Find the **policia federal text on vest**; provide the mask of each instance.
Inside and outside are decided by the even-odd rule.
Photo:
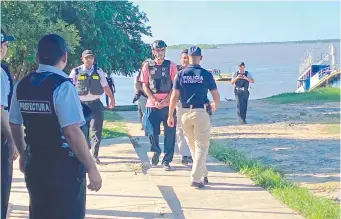
[[[149,87],[153,94],[154,93],[168,93],[171,91],[172,87],[172,83],[170,73],[170,61],[168,60],[164,60],[162,64],[163,65],[155,65],[153,66],[149,65]]]
[[[63,135],[54,106],[53,92],[57,87],[63,83],[70,83],[70,80],[54,73],[48,73],[40,74],[34,72],[22,79],[17,86],[17,98],[19,103],[26,135],[25,140],[27,144],[25,160],[25,177],[31,200],[30,211],[31,218],[36,219],[44,218],[55,219],[80,219],[85,217],[85,168],[70,149]]]
[[[103,88],[100,82],[100,76],[97,71],[97,66],[98,65],[94,64],[94,70],[90,75],[86,73],[80,73],[79,70],[81,69],[77,68],[75,69],[76,75],[76,88],[80,96],[85,96],[89,94],[89,93],[93,95],[102,95],[104,92]]]
[[[235,94],[240,93],[238,92],[248,91],[249,85],[249,81],[244,79],[238,79],[235,83],[235,88],[234,90]],[[239,72],[238,70],[237,75],[240,74],[244,74],[247,78],[248,72],[249,71],[245,71],[244,73],[239,73]]]

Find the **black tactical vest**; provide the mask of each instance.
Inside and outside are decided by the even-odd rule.
[[[75,179],[80,177],[84,177],[85,171],[84,167],[73,153],[68,145],[62,132],[54,106],[53,93],[56,88],[63,83],[70,83],[70,80],[57,74],[47,72],[41,73],[37,73],[33,72],[22,79],[17,86],[17,97],[19,104],[25,130],[25,140],[27,144],[26,153],[25,173],[38,174],[57,180],[61,177],[70,177]]]
[[[98,65],[94,64],[94,70],[90,75],[86,72],[82,73],[79,72],[80,68],[75,68],[76,74],[76,88],[78,92],[79,96],[85,96],[89,94],[89,93],[93,95],[102,95],[104,92],[103,88],[100,82],[100,76],[97,71],[97,66]]]
[[[249,85],[249,81],[244,79],[238,79],[235,83],[235,87],[234,92],[236,93],[246,91],[248,91]],[[248,72],[249,71],[245,71],[245,76],[247,76]],[[238,70],[237,74],[237,76],[239,72]]]
[[[170,74],[170,61],[168,60],[164,60],[164,62],[160,65],[150,66],[149,69],[149,87],[151,91],[155,94],[156,93],[168,93],[171,91],[172,87],[172,82]]]

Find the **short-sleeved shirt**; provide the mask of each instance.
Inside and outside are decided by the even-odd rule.
[[[140,76],[139,81],[148,85],[149,83],[149,64],[147,61],[142,67]],[[177,67],[175,63],[171,62],[170,65],[170,76],[173,83],[175,76],[177,73]],[[167,97],[168,93],[158,93],[153,96],[158,100],[160,101]],[[155,107],[154,102],[152,99],[148,98],[146,105],[146,107]],[[169,105],[164,105],[167,106]]]
[[[63,83],[54,90],[53,96],[54,106],[58,119],[59,123],[62,128],[75,124],[79,124],[81,127],[85,122],[85,121],[79,97],[76,88],[72,84],[68,82],[69,83]],[[17,85],[13,89],[13,94],[9,116],[9,121],[14,124],[23,124],[23,119],[22,115],[20,111],[20,106],[17,97],[16,91]],[[51,72],[62,76],[68,79],[68,75],[61,70],[52,66],[40,64],[36,72],[39,73],[44,74],[44,72]]]
[[[216,90],[217,86],[212,74],[205,69],[204,69],[199,65],[188,65],[188,67],[178,72],[174,84],[173,89],[180,91],[180,102],[184,105],[195,105],[206,104],[208,100],[207,95],[209,90]]]
[[[8,107],[8,96],[10,92],[10,82],[8,77],[4,69],[2,67],[1,70],[1,103],[0,105],[4,107]]]
[[[78,75],[84,73],[86,73],[89,75],[94,71],[94,67],[93,65],[91,69],[86,69],[86,68],[84,64],[82,65],[77,67],[72,70],[69,76],[72,80],[74,84],[76,84],[77,78],[79,76],[76,76],[76,69],[78,69]],[[103,87],[108,86],[107,80],[106,79],[105,74],[101,68],[97,68],[97,73],[99,74],[100,78],[100,82],[102,86]],[[100,95],[94,95],[90,93],[84,96],[80,96],[80,100],[83,101],[92,101],[100,98],[102,96]]]

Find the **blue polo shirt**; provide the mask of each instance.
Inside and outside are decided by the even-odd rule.
[[[180,100],[183,105],[197,105],[206,104],[208,101],[207,95],[209,90],[216,90],[217,86],[212,74],[205,69],[204,69],[199,65],[188,65],[187,67],[177,73],[175,81],[173,88],[175,90],[180,90]]]

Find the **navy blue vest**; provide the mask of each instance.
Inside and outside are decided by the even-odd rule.
[[[47,177],[54,179],[60,180],[59,177],[75,178],[82,177],[85,173],[84,167],[70,149],[63,135],[54,106],[53,93],[56,88],[63,83],[72,83],[69,79],[63,77],[57,74],[47,72],[43,73],[34,73],[28,75],[21,80],[17,87],[17,97],[20,107],[20,111],[23,118],[23,123],[25,127],[25,140],[27,144],[26,155],[27,154],[25,171],[32,173],[43,174]]]
[[[235,86],[235,93],[239,92],[239,89],[242,88],[244,92],[245,91],[248,91],[249,85],[249,81],[244,79],[238,79],[237,81],[236,79]],[[248,72],[249,71],[245,71],[245,76],[247,76]],[[237,74],[237,76],[239,72],[238,70]]]

